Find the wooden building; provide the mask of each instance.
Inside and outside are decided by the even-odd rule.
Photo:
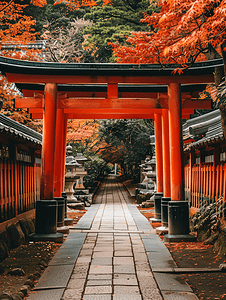
[[[209,113],[193,119],[187,120],[183,127],[184,154],[185,164],[184,162],[185,184],[185,199],[188,200],[193,211],[200,207],[205,196],[211,201],[216,201],[221,195],[225,198],[226,184],[226,141],[223,135],[221,120],[221,115],[219,110],[216,110]]]
[[[23,213],[26,218],[26,213],[31,215],[31,210],[34,213],[35,202],[40,198],[40,187],[41,165],[41,157],[42,135],[31,129],[9,118],[2,114],[0,114],[0,223],[10,220]]]

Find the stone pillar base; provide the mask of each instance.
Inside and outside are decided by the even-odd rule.
[[[192,241],[196,241],[196,237],[192,235],[189,234],[189,211],[188,202],[184,201],[169,201],[168,208],[169,210],[168,215],[169,221],[168,219],[169,227],[169,234],[164,235],[164,241],[167,242],[173,242]]]
[[[162,224],[163,226],[168,228],[168,204],[170,200],[171,202],[171,198],[169,197],[162,197],[161,202],[161,214]]]
[[[56,233],[57,223],[57,201],[55,200],[38,200],[36,203],[36,207],[35,226],[35,233],[39,235],[39,234],[43,235],[48,234],[54,234]]]
[[[163,196],[163,193],[160,193],[158,192],[154,194],[154,199],[155,215],[155,219],[160,219],[161,222],[161,200]]]
[[[65,234],[69,234],[69,228],[65,226],[61,226],[63,227],[57,227],[57,232],[60,233]]]
[[[168,234],[168,229],[169,231],[168,227],[164,226],[161,226],[156,228],[156,233],[160,235],[163,234]]]
[[[150,220],[150,223],[159,223],[160,222],[161,224],[161,219],[154,218],[150,218],[149,222]]]
[[[63,243],[63,234],[61,233],[44,234],[38,234],[34,233],[29,236],[29,241],[37,242],[42,241],[49,241],[57,243]]]
[[[190,234],[180,234],[182,235],[178,234],[174,235],[170,234],[166,234],[164,237],[164,242],[194,242],[198,239],[196,237]]]
[[[73,219],[69,218],[64,218],[64,222],[65,226],[69,226],[73,225]]]

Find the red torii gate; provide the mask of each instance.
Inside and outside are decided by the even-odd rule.
[[[181,206],[183,211],[185,204],[183,186],[182,138],[182,111],[185,119],[192,114],[195,108],[211,108],[211,100],[194,100],[194,93],[189,92],[190,85],[206,84],[214,81],[213,72],[217,61],[211,62],[206,66],[199,63],[196,67],[186,71],[181,75],[172,75],[172,71],[176,66],[162,70],[159,65],[145,65],[141,66],[135,65],[107,64],[65,64],[26,62],[0,57],[0,67],[5,73],[9,82],[20,83],[27,85],[23,92],[24,97],[15,99],[15,107],[21,108],[28,107],[34,118],[43,118],[44,129],[43,134],[42,161],[41,200],[51,200],[55,196],[60,196],[63,189],[66,141],[67,119],[89,119],[154,118],[155,124],[157,171],[157,193],[163,193],[165,197],[171,197],[171,204],[177,215],[181,214]],[[189,239],[188,214],[182,220],[185,225],[181,226],[181,218],[175,222],[169,219],[169,239],[174,240],[181,235]],[[118,92],[121,85],[127,85],[128,89],[141,86],[159,85],[159,93],[141,92]],[[92,86],[107,85],[107,92],[92,92]],[[89,89],[75,92],[71,88],[75,85],[89,85]],[[44,85],[44,90],[36,89],[29,89],[29,84]],[[66,92],[57,91],[59,85],[66,85]],[[167,85],[168,93],[161,92],[161,85]],[[187,92],[181,92],[181,84],[189,87]],[[205,73],[203,76],[203,67],[205,67]],[[196,98],[199,88],[197,85]],[[218,64],[223,64],[219,59]]]

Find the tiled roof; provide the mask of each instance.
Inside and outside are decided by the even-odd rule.
[[[201,116],[191,119],[187,121],[186,122],[183,126],[183,138],[185,142],[189,139],[193,139],[196,141],[188,145],[186,145],[185,151],[189,151],[197,147],[198,147],[211,144],[224,140],[224,137],[222,129],[221,117],[220,110],[216,110]]]
[[[9,135],[13,136],[20,139],[32,142],[34,144],[42,145],[42,134],[39,133],[15,121],[9,118],[2,114],[0,114],[0,132]]]

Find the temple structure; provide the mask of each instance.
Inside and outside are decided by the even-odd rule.
[[[28,108],[33,118],[43,118],[44,130],[43,135],[42,158],[41,201],[48,200],[61,195],[63,189],[66,141],[67,119],[77,118],[82,119],[113,119],[126,118],[131,119],[154,118],[155,124],[157,184],[157,196],[170,197],[169,206],[172,217],[169,221],[169,233],[165,239],[171,241],[191,239],[188,226],[188,206],[184,194],[183,166],[182,155],[182,118],[188,119],[195,109],[212,108],[210,99],[198,99],[198,93],[204,89],[207,84],[214,82],[213,74],[215,67],[222,64],[222,59],[194,64],[192,68],[186,70],[180,75],[173,72],[178,66],[173,64],[164,68],[158,65],[108,64],[67,64],[21,61],[0,57],[0,69],[6,76],[9,82],[15,83],[23,91],[23,97],[15,99],[15,108]]]

